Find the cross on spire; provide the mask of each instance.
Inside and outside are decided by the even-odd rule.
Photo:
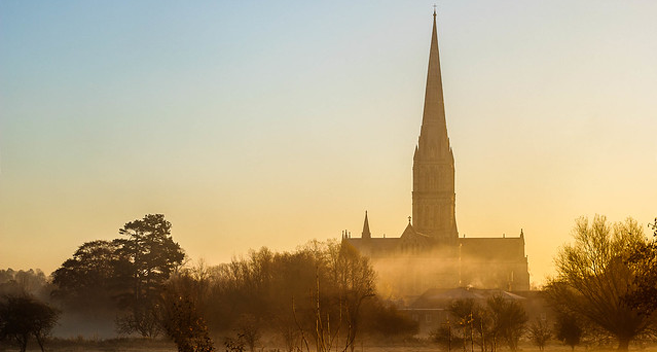
[[[436,15],[437,5],[435,4],[432,6],[434,7],[434,11],[433,15],[435,18]]]

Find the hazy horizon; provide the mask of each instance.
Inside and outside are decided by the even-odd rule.
[[[193,4],[168,1],[128,3],[72,1],[61,4],[14,2],[0,4],[0,268],[54,270],[85,241],[116,238],[123,224],[151,213],[163,213],[173,225],[172,234],[192,259],[218,264],[262,246],[289,251],[313,239],[339,238],[344,228],[359,237],[366,209],[373,237],[399,237],[411,216],[412,157],[420,129],[431,32],[433,2],[336,2],[324,3],[198,2]],[[438,2],[438,29],[447,125],[456,167],[456,219],[460,237],[517,237],[523,228],[532,282],[540,282],[553,271],[552,260],[558,248],[569,240],[575,218],[603,213],[611,222],[633,217],[643,226],[657,217],[655,177],[657,173],[657,43],[653,37],[657,30],[657,3],[609,1],[591,3],[553,2]]]

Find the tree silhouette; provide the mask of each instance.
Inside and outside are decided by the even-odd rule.
[[[476,344],[484,348],[483,344],[490,344],[490,323],[489,319],[490,313],[471,298],[457,299],[450,302],[448,309],[451,319],[455,327],[460,327],[453,332],[448,332],[453,335],[446,338],[458,338],[464,344],[468,339],[471,345]],[[475,337],[475,331],[477,336]]]
[[[121,261],[120,266],[116,268],[118,276],[125,282],[129,283],[129,287],[121,297],[121,301],[128,309],[128,313],[117,320],[118,329],[124,333],[138,332],[144,337],[155,337],[161,329],[158,319],[158,306],[164,283],[170,276],[173,271],[182,264],[185,255],[178,243],[174,242],[171,236],[171,223],[166,220],[162,214],[149,214],[142,219],[127,223],[118,232],[128,238],[115,240],[119,246],[117,253],[127,260]]]
[[[628,304],[637,309],[642,315],[647,316],[654,314],[657,309],[657,217],[653,223],[647,226],[654,231],[652,240],[647,243],[639,243],[628,261],[631,268],[635,268],[635,275],[633,283],[636,289],[630,292],[624,297]]]
[[[545,346],[552,336],[552,332],[545,319],[537,319],[530,325],[529,330],[530,338],[539,349],[541,351],[543,351]]]
[[[578,219],[574,230],[575,244],[564,246],[556,258],[558,277],[549,283],[546,290],[548,298],[559,313],[565,314],[599,327],[617,338],[619,350],[627,350],[630,342],[633,338],[647,329],[652,321],[650,317],[640,314],[639,310],[628,304],[625,298],[632,290],[637,269],[628,263],[636,248],[645,245],[646,240],[640,227],[631,217],[621,223],[616,223],[613,227],[607,224],[604,216],[596,215],[591,223],[585,218]]]
[[[495,349],[496,340],[504,340],[512,351],[517,351],[519,340],[524,331],[525,325],[528,319],[525,310],[517,301],[505,298],[499,295],[495,295],[487,300],[487,304],[492,324],[492,335],[494,340],[493,345]]]
[[[162,318],[162,322],[166,335],[172,339],[177,346],[179,352],[211,352],[215,351],[212,339],[210,338],[206,322],[198,311],[193,297],[183,290],[178,290],[175,284],[167,285],[167,290],[164,295]],[[180,280],[188,283],[188,280]]]
[[[117,266],[122,261],[118,251],[120,245],[115,241],[96,240],[82,244],[76,251],[71,258],[65,261],[52,275],[56,288],[52,295],[65,302],[68,308],[78,310],[97,309],[103,306],[107,308],[116,306],[112,296],[120,291],[121,283],[117,281]]]
[[[569,315],[564,313],[559,313],[557,317],[555,324],[555,333],[556,338],[563,342],[574,350],[575,346],[580,344],[581,339],[583,334],[583,330],[580,325],[575,318]]]
[[[58,311],[26,294],[19,295],[6,295],[0,299],[0,341],[8,340],[17,343],[21,352],[25,352],[30,336],[35,337],[42,351],[44,351],[44,339],[49,333],[56,323],[59,315]]]

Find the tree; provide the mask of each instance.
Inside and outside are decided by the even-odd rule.
[[[5,295],[0,301],[0,341],[8,340],[17,343],[21,352],[25,352],[30,335],[35,337],[42,351],[44,351],[44,339],[50,332],[56,323],[59,315],[58,311],[28,295]]]
[[[115,314],[120,308],[122,314],[116,320],[119,332],[128,334],[137,332],[144,337],[155,337],[161,329],[158,313],[161,309],[161,293],[165,282],[182,263],[185,255],[179,244],[174,242],[171,236],[171,223],[166,220],[162,214],[148,214],[142,219],[126,223],[118,232],[126,237],[110,241],[98,240],[85,243],[78,248],[71,259],[66,260],[53,274],[53,282],[57,288],[53,294],[78,310],[93,309],[96,313],[100,307],[111,308],[109,313]]]
[[[456,299],[451,302],[448,307],[449,312],[455,327],[460,327],[453,332],[449,332],[450,336],[446,336],[450,339],[456,338],[464,344],[470,343],[472,350],[475,343],[480,346],[484,350],[486,342],[489,338],[489,330],[485,327],[489,325],[488,318],[490,314],[476,302],[471,298],[465,299]]]
[[[340,306],[344,308],[344,315],[346,322],[346,338],[344,348],[345,350],[350,348],[353,351],[355,339],[360,329],[361,308],[364,301],[365,300],[375,295],[375,284],[374,286],[375,273],[367,257],[363,256],[354,248],[346,242],[342,242],[339,248],[339,253],[334,269],[337,274],[337,278],[339,301]]]
[[[628,259],[636,248],[646,242],[642,230],[633,219],[629,218],[624,222],[608,225],[604,216],[596,215],[591,223],[585,218],[577,219],[574,231],[575,242],[562,248],[555,260],[558,276],[549,283],[546,290],[548,298],[558,312],[597,326],[617,338],[619,350],[627,350],[630,342],[633,338],[647,329],[653,321],[650,316],[642,315],[640,311],[628,304],[624,298],[632,289],[632,284],[635,278],[636,269],[629,265]]]
[[[580,325],[575,318],[567,314],[561,313],[557,315],[557,318],[555,324],[556,338],[572,348],[573,351],[576,345],[580,344],[581,339],[583,334],[583,330]]]
[[[212,339],[210,338],[206,322],[197,308],[205,295],[205,279],[202,275],[203,267],[194,272],[187,270],[170,278],[166,283],[163,297],[161,321],[165,332],[176,344],[179,352],[211,352],[215,351]],[[195,277],[193,273],[202,273]]]
[[[163,324],[166,335],[172,339],[177,346],[179,352],[211,352],[216,351],[204,320],[198,313],[191,300],[187,297],[179,297],[167,303],[165,317],[163,317]]]
[[[114,241],[119,247],[117,253],[126,260],[121,262],[122,266],[117,267],[117,275],[122,276],[123,281],[128,282],[129,286],[122,296],[122,302],[128,309],[128,314],[118,319],[117,324],[121,332],[126,333],[138,332],[144,337],[154,337],[159,333],[160,327],[157,315],[161,289],[174,270],[182,264],[185,255],[179,244],[173,241],[171,234],[171,223],[165,219],[163,214],[148,214],[142,219],[126,223],[118,232],[128,238],[118,239]]]
[[[507,299],[500,295],[496,295],[487,299],[488,310],[491,318],[492,326],[493,347],[496,348],[496,341],[499,339],[506,341],[508,346],[512,351],[516,351],[518,346],[518,341],[524,330],[525,325],[528,319],[524,308],[515,300]]]
[[[411,318],[409,315],[402,312],[391,302],[387,302],[383,301],[377,296],[365,302],[363,306],[363,333],[376,335],[379,341],[381,338],[388,339],[411,337],[415,335],[419,332],[419,323]]]
[[[254,352],[262,334],[261,329],[261,325],[257,318],[250,314],[244,314],[236,321],[236,331],[238,335],[240,340],[244,342],[248,348],[249,352]]]
[[[657,309],[657,218],[655,218],[654,223],[647,225],[654,231],[652,241],[645,243],[639,243],[630,257],[628,261],[631,267],[635,268],[633,284],[634,290],[628,292],[624,298],[628,304],[639,311],[641,315],[648,316],[653,315]]]
[[[529,331],[531,339],[541,352],[543,351],[546,344],[550,339],[552,335],[552,332],[545,319],[536,319],[530,326]]]

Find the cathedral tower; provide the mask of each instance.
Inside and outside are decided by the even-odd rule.
[[[436,14],[434,10],[433,28],[430,51],[423,117],[419,140],[415,150],[413,165],[413,186],[412,197],[413,225],[417,232],[430,236],[439,243],[450,244],[456,244],[458,237],[455,216],[455,175],[454,160],[447,133],[441,77],[436,22]]]

